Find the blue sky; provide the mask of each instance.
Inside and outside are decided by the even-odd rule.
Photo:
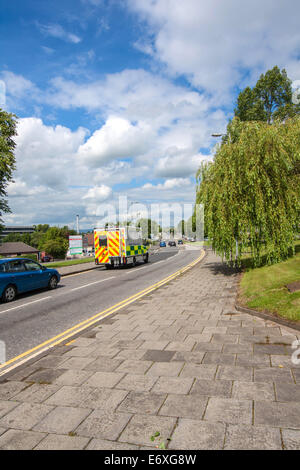
[[[299,2],[291,0],[241,2],[237,0],[218,1],[188,0],[93,0],[12,1],[0,0],[0,48],[1,52],[0,79],[6,88],[6,100],[1,107],[17,114],[20,119],[18,128],[15,182],[7,189],[12,213],[4,218],[7,224],[57,223],[73,225],[78,212],[82,227],[93,227],[101,217],[103,204],[116,204],[119,196],[127,196],[129,201],[175,203],[194,202],[195,173],[202,160],[212,159],[214,142],[212,132],[223,132],[232,114],[237,94],[244,87],[255,83],[259,75],[275,65],[286,68],[292,80],[300,80],[299,55],[300,51]]]

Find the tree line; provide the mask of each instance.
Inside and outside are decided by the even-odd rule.
[[[277,66],[260,77],[254,88],[248,87],[239,94],[233,118],[228,124],[226,133],[217,149],[213,162],[203,163],[197,173],[198,184],[196,202],[205,205],[205,230],[212,242],[213,249],[227,260],[240,265],[244,253],[251,252],[253,265],[272,264],[285,259],[294,252],[295,238],[299,235],[300,195],[300,106],[292,101],[292,83],[284,70],[280,71]]]

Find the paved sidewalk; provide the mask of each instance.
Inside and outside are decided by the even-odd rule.
[[[0,449],[151,449],[163,442],[170,449],[300,449],[300,366],[294,366],[291,361],[291,343],[299,337],[300,332],[234,310],[237,278],[209,251],[203,262],[169,284],[108,318],[67,345],[59,346],[43,358],[11,375],[0,386]],[[153,442],[150,438],[156,432],[161,433]]]

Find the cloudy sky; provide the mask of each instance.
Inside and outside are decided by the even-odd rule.
[[[234,0],[90,0],[14,1],[0,0],[1,17],[0,22],[0,78],[6,89],[6,95],[0,106],[19,115],[15,181],[8,189],[12,213],[4,218],[7,224],[30,224],[45,223],[74,225],[76,214],[80,215],[81,227],[94,227],[100,215],[101,204],[114,203],[125,194],[131,202],[149,203],[154,202],[186,203],[194,201],[196,171],[201,161],[212,158],[214,140],[210,134],[224,131],[233,111],[237,95],[246,85],[254,85],[261,73],[276,65],[286,68],[291,80],[300,80],[300,2],[296,0],[253,0],[249,2]]]

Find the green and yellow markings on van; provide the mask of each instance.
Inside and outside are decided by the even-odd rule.
[[[201,255],[195,260],[167,277],[129,297],[102,311],[57,335],[49,339],[29,350],[19,355],[0,365],[0,376],[4,375],[16,367],[18,367],[28,361],[51,348],[52,348],[68,340],[84,330],[94,325],[94,324],[118,311],[124,307],[147,295],[151,292],[157,289],[163,285],[171,281],[193,267],[203,259],[206,253],[202,250]],[[68,343],[71,344],[72,340]],[[11,365],[12,367],[6,368]],[[1,369],[6,369],[1,371]]]

